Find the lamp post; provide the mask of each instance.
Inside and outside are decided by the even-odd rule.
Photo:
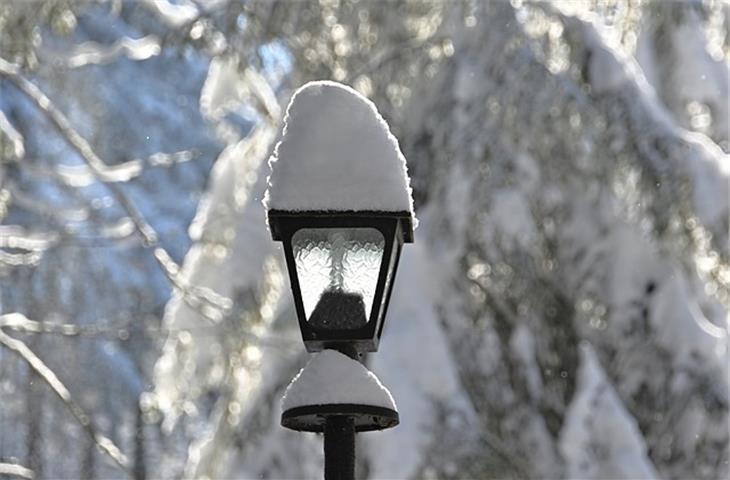
[[[363,352],[377,352],[402,246],[413,241],[414,218],[404,159],[393,136],[372,103],[348,87],[330,82],[313,82],[295,92],[287,110],[284,133],[270,162],[272,169],[265,201],[268,223],[273,239],[282,242],[299,325],[306,350],[316,354],[288,387],[283,403],[282,425],[295,431],[324,432],[325,479],[354,479],[355,433],[393,427],[399,423],[399,416],[390,393],[360,362]]]

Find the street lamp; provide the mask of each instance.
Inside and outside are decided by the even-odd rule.
[[[332,82],[312,82],[297,90],[288,106],[282,136],[269,162],[271,170],[264,202],[272,238],[282,242],[299,325],[306,350],[315,354],[288,386],[282,404],[282,426],[299,431],[324,432],[325,479],[349,479],[354,477],[355,432],[377,430],[393,427],[399,423],[399,417],[391,392],[360,362],[363,352],[377,352],[403,243],[412,243],[415,222],[405,161],[395,138],[373,104],[349,87]]]

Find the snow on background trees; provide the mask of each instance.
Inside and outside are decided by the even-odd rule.
[[[413,203],[406,161],[395,138],[374,104],[353,89],[337,82],[320,81],[307,83],[293,94],[284,116],[281,138],[269,160],[271,170],[263,204],[267,209],[290,211],[354,211],[358,210],[408,212],[413,216]]]
[[[280,399],[291,378],[308,361],[297,330],[282,254],[267,234],[262,200],[270,157],[291,92],[307,80],[332,79],[349,84],[374,102],[392,128],[409,163],[419,225],[415,245],[404,251],[379,353],[369,356],[369,366],[391,390],[402,418],[396,430],[359,435],[358,472],[363,478],[725,478],[728,474],[728,308],[730,304],[730,254],[728,250],[728,26],[730,10],[724,1],[560,1],[552,3],[406,0],[389,2],[188,0],[38,1],[11,0],[0,6],[0,473],[22,478],[143,478],[308,478],[321,476],[321,439],[279,427]]]

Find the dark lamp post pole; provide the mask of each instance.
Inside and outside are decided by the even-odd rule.
[[[356,432],[354,418],[350,416],[327,416],[324,429],[324,460],[325,464],[324,473],[325,480],[355,480],[355,456]],[[351,345],[343,344],[338,346],[337,351],[357,361],[361,360],[357,350]]]
[[[327,419],[324,432],[324,449],[325,461],[324,476],[325,480],[353,480],[355,469],[355,429],[353,417],[343,416],[332,416]]]

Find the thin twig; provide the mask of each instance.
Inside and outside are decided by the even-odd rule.
[[[81,325],[32,320],[20,313],[16,312],[0,315],[0,328],[5,328],[29,334],[53,334],[65,336],[96,336],[101,334],[110,333],[118,335],[129,327],[130,321],[116,323],[85,325]]]
[[[71,396],[70,392],[54,373],[24,342],[9,336],[0,327],[0,343],[27,363],[30,368],[41,377],[44,381],[65,405],[77,421],[87,433],[94,443],[118,465],[127,475],[132,476],[128,466],[128,459],[115,444],[98,430],[91,418]]]

